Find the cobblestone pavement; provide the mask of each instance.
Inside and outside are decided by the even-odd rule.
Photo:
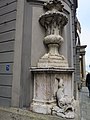
[[[87,87],[82,87],[81,91],[80,92],[80,108],[81,116],[81,120],[90,120],[90,100],[89,96],[88,89]]]

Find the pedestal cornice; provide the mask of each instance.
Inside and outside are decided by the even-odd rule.
[[[50,73],[55,72],[53,73],[57,72],[58,74],[58,72],[63,73],[70,73],[74,72],[74,68],[69,68],[71,67],[67,68],[54,68],[56,67],[52,68],[42,68],[36,67],[32,67],[31,66],[30,71],[35,73],[36,72],[41,72],[39,73],[46,72]]]

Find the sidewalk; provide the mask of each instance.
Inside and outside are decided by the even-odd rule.
[[[88,90],[87,87],[82,87],[81,91],[80,92],[80,104],[81,116],[81,120],[90,120],[90,98],[88,96],[89,92],[88,94]]]

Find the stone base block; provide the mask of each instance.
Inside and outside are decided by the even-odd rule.
[[[65,67],[63,68],[68,68],[68,63],[64,56],[62,55],[56,54],[58,55],[52,55],[48,53],[46,54],[40,59],[39,60],[38,65],[37,66],[41,68],[42,68],[46,67],[44,68],[49,67],[59,67],[61,68]]]
[[[31,109],[33,112],[45,114],[52,114],[52,110],[53,106],[57,104],[56,93],[58,89],[59,81],[59,80],[63,79],[65,87],[64,91],[66,96],[72,96],[72,75],[73,69],[67,68],[62,68],[64,69],[60,68],[39,68],[35,67],[37,68],[32,68],[31,71],[32,71],[34,76],[33,75],[34,79],[33,78],[34,82],[34,89],[33,100],[31,105]]]
[[[48,104],[36,103],[33,102],[31,105],[31,108],[30,108],[33,112],[45,114],[51,114],[51,109],[52,111],[53,104]]]

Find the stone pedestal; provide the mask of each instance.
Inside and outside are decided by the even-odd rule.
[[[54,105],[55,106],[57,104],[56,99],[56,93],[58,89],[58,79],[63,79],[64,81],[64,87],[65,85],[64,90],[65,88],[64,94],[71,97],[73,96],[72,85],[72,75],[73,69],[71,68],[66,68],[62,69],[58,68],[39,68],[35,67],[37,68],[31,68],[31,72],[33,73],[34,77],[34,92],[33,101],[31,105],[31,110],[38,113],[49,114],[51,114],[51,111]]]
[[[45,13],[40,16],[39,20],[40,24],[44,27],[46,31],[46,35],[43,42],[46,46],[48,50],[39,60],[36,68],[31,68],[31,71],[33,75],[34,79],[34,90],[33,101],[31,105],[31,110],[38,113],[49,114],[53,114],[55,113],[56,115],[68,118],[74,118],[74,111],[72,104],[73,96],[72,72],[74,71],[71,67],[70,69],[67,60],[64,56],[59,53],[59,47],[60,47],[62,42],[64,42],[64,40],[62,36],[62,31],[65,25],[67,24],[68,20],[67,16],[64,14],[63,9],[64,6],[62,5],[61,0],[50,0],[44,4],[44,8],[46,11]],[[61,81],[64,81],[64,87],[63,85]],[[66,106],[68,106],[67,110],[66,111]],[[73,115],[70,114],[72,114],[73,112]],[[67,98],[68,96],[68,100]],[[63,87],[65,88],[62,88]],[[62,100],[64,101],[61,101]],[[59,103],[61,104],[58,104]]]

